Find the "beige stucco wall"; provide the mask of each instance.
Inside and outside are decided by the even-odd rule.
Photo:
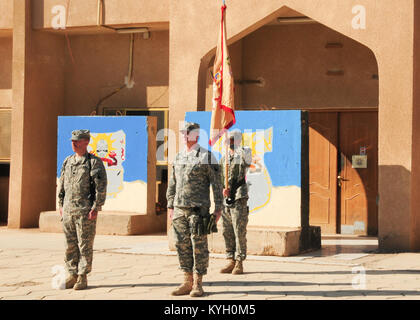
[[[55,209],[55,191],[57,128],[57,115],[62,112],[64,89],[64,39],[58,36],[31,30],[31,13],[28,0],[14,1],[13,64],[13,103],[11,137],[11,154],[8,227],[33,227],[38,225],[40,211]],[[39,161],[40,156],[43,160]]]
[[[379,70],[379,203],[379,241],[381,247],[392,247],[402,249],[409,249],[410,219],[414,212],[410,209],[411,197],[411,164],[413,92],[413,5],[414,1],[399,1],[385,0],[380,2],[367,0],[339,0],[311,1],[293,0],[256,2],[249,0],[230,0],[227,15],[227,29],[229,41],[234,42],[262,26],[281,14],[281,7],[287,6],[369,47],[375,54]],[[217,38],[217,25],[220,18],[220,2],[206,2],[193,8],[187,0],[170,1],[170,32],[171,36],[170,53],[170,106],[177,113],[170,113],[170,127],[175,130],[183,117],[184,111],[196,110],[198,102],[203,101],[198,95],[197,77],[200,73],[200,60],[213,54]],[[353,5],[364,5],[367,12],[367,29],[353,29],[351,23],[353,16],[352,9]],[[200,29],[186,27],[200,25]],[[189,51],[184,50],[188,40]],[[207,70],[209,62],[205,61],[204,65]],[[396,174],[402,178],[395,181]],[[396,91],[396,83],[400,89]],[[189,71],[185,74],[187,67]]]
[[[69,35],[71,51],[75,62],[74,66],[67,45],[65,49],[66,64],[65,69],[65,107],[64,111],[66,115],[88,115],[93,111],[100,100],[124,84],[124,80],[128,73],[130,48],[130,35]],[[169,34],[166,30],[159,32],[151,32],[151,37],[146,40],[140,35],[135,35],[133,59],[133,73],[135,85],[132,89],[125,88],[102,103],[99,109],[99,115],[104,107],[120,108],[153,107],[168,107],[169,93]]]
[[[255,31],[244,38],[232,44],[229,49],[233,64],[234,77],[238,80],[256,80],[263,77],[265,83],[263,87],[255,84],[236,84],[235,91],[235,108],[240,109],[257,109],[288,108],[293,109],[314,108],[378,107],[379,89],[378,80],[372,77],[378,74],[378,67],[374,54],[370,49],[351,39],[320,24],[274,25],[270,24]],[[211,110],[212,96],[212,81],[209,71],[206,75],[206,110]],[[344,76],[330,76],[326,74],[328,70],[344,70]],[[344,48],[325,48],[327,43],[341,43]]]
[[[213,87],[212,89],[213,81],[212,76],[214,60],[214,54],[208,64],[207,70],[202,70],[203,73],[199,74],[199,84],[198,92],[199,90],[197,107],[198,111],[205,110],[210,112],[212,108],[213,98]],[[242,60],[243,52],[242,39],[228,46],[229,54],[231,57],[231,62],[232,72],[236,80],[237,79],[242,79],[243,62]],[[240,109],[242,105],[242,95],[243,93],[242,86],[238,85],[235,85],[234,94],[235,108]],[[204,91],[201,86],[200,86],[203,82],[205,85]],[[205,105],[203,108],[203,102]]]
[[[104,0],[105,6],[103,10],[104,14],[104,23],[108,25],[114,25],[150,23],[160,23],[169,21],[169,0],[161,0],[157,1],[153,0]],[[69,7],[66,13],[68,15],[67,24],[68,27],[75,27],[96,26],[98,13],[98,0],[71,0]],[[33,28],[52,28],[52,22],[53,18],[56,14],[51,13],[54,6],[62,6],[67,7],[68,0],[44,0],[34,4]]]
[[[250,213],[248,225],[257,227],[261,226],[270,227],[292,227],[297,228],[301,226],[301,188],[296,186],[288,186],[284,187],[271,187],[270,198],[266,206],[265,206],[259,210]]]
[[[412,167],[412,181],[411,186],[412,198],[416,200],[420,198],[420,165],[419,167],[420,161],[420,112],[420,1],[415,1],[414,14],[415,21],[414,30],[414,47],[413,51],[414,55],[413,60],[414,60],[413,95],[414,100],[413,107],[413,147],[412,151],[413,157],[413,164],[417,164]],[[411,211],[417,213],[411,215],[410,225],[411,229],[411,236],[410,240],[412,248],[418,251],[420,250],[420,213],[418,201],[411,201]]]
[[[53,33],[31,30],[31,12],[28,0],[15,2],[14,13],[13,84],[12,149],[10,197],[9,208],[9,227],[33,227],[38,225],[38,218],[41,211],[55,209],[55,180],[56,156],[56,145],[57,115],[88,115],[94,109],[99,100],[124,84],[124,78],[128,73],[130,46],[130,36],[121,34],[95,35],[85,35],[69,34],[67,39],[64,32]],[[104,102],[103,106],[122,107],[168,107],[168,56],[169,38],[168,31],[152,31],[150,38],[146,40],[140,35],[135,35],[133,72],[135,85],[132,89],[125,89]],[[46,160],[39,164],[33,160],[40,153]],[[38,9],[34,6],[32,12]],[[150,208],[154,210],[154,203]],[[70,53],[74,59],[74,65]]]
[[[397,1],[393,0],[328,0],[318,1],[296,0],[228,0],[227,29],[230,44],[243,39],[232,47],[232,59],[239,56],[240,63],[234,62],[234,72],[241,65],[242,78],[260,70],[246,61],[260,62],[267,54],[275,54],[265,46],[261,52],[249,52],[263,38],[269,27],[255,31],[277,17],[290,11],[285,6],[314,19],[328,27],[367,46],[376,57],[379,79],[379,239],[380,247],[409,249],[420,215],[415,195],[420,180],[413,167],[418,141],[415,128],[412,124],[414,104],[418,105],[418,92],[412,80],[417,78],[413,70],[414,0]],[[71,44],[82,77],[71,67],[63,35],[55,36],[31,31],[30,27],[51,27],[51,5],[68,2],[64,0],[31,1],[34,5],[31,12],[22,13],[29,0],[0,0],[0,8],[11,14],[0,15],[0,29],[9,29],[13,24],[13,105],[11,193],[22,200],[10,205],[12,216],[11,226],[32,225],[41,202],[45,211],[52,200],[48,196],[32,192],[33,188],[44,184],[48,190],[55,188],[55,172],[49,177],[49,167],[55,168],[55,141],[48,140],[56,131],[55,116],[59,114],[88,114],[96,99],[120,82],[128,69],[128,37],[113,35],[108,38],[70,35]],[[177,131],[179,122],[184,119],[185,112],[205,108],[205,76],[216,45],[221,1],[200,1],[200,5],[194,5],[188,0],[145,1],[126,0],[128,1],[106,0],[105,23],[120,25],[151,23],[170,28],[154,48],[140,46],[137,55],[142,59],[135,59],[135,67],[146,68],[136,72],[135,77],[139,82],[133,91],[120,92],[121,96],[108,99],[107,104],[132,103],[148,105],[148,88],[160,88],[152,93],[158,95],[169,85],[169,94],[161,102],[170,106],[170,128]],[[97,0],[71,0],[68,25],[73,28],[95,26],[97,21]],[[344,97],[353,104],[376,104],[374,88],[349,87],[357,94],[349,95],[340,86],[336,97],[331,97],[330,105],[343,102]],[[352,29],[351,22],[354,16],[351,8],[356,5],[364,5],[367,13],[367,29]],[[238,94],[241,105],[253,105],[259,101],[257,87]],[[50,157],[45,163],[34,165],[31,157],[41,151]],[[265,98],[273,104],[283,103],[281,95]],[[109,61],[116,65],[101,71],[95,61],[104,64]],[[284,103],[304,103],[296,92],[294,98]],[[321,104],[320,96],[309,96],[314,104]],[[364,70],[373,66],[371,56]],[[77,89],[76,80],[84,85]],[[161,53],[160,48],[165,42],[166,46]],[[39,146],[39,141],[50,141]],[[87,53],[86,62],[81,54]],[[162,63],[166,54],[168,62]],[[101,76],[93,77],[95,71]],[[366,83],[368,87],[374,80]]]
[[[0,0],[0,32],[1,34],[1,29],[12,29],[13,27],[13,0]]]
[[[399,43],[403,42],[396,26],[401,24],[404,29],[413,31],[409,21],[401,16],[395,17],[394,12],[412,12],[412,7],[407,3],[397,5],[391,1],[384,1],[380,7],[376,7],[373,1],[356,2],[366,6],[368,14],[368,30],[353,30],[351,26],[352,15],[351,8],[357,3],[353,1],[342,1],[338,2],[333,0],[315,4],[307,1],[266,1],[257,5],[248,1],[232,1],[228,3],[227,22],[228,36],[231,42],[248,34],[281,14],[282,10],[278,10],[285,4],[337,30],[345,35],[353,37],[372,48],[380,47],[379,53],[388,51],[389,39],[382,44],[377,40],[386,36],[391,29],[391,35],[395,35]],[[197,67],[199,60],[193,56],[197,55],[202,58],[215,47],[218,29],[214,27],[218,22],[220,13],[219,4],[215,2],[208,3],[185,10],[188,2],[180,1],[171,1],[171,19],[179,18],[184,15],[183,21],[188,21],[188,25],[201,24],[200,30],[192,28],[185,28],[181,21],[171,24],[171,57],[174,57],[174,63],[171,62],[171,76],[176,84],[173,90],[179,92],[179,88],[188,91],[186,81],[196,83],[196,78],[185,79],[185,73],[179,71],[183,66],[188,64],[190,68]],[[188,94],[188,100],[183,100],[184,105],[188,104],[194,106],[199,98],[195,95]],[[186,39],[197,39],[197,41],[190,41],[188,52],[181,52]],[[171,102],[178,103],[178,98],[174,96]],[[386,21],[393,20],[392,28]],[[186,97],[185,93],[177,95],[181,97]],[[405,39],[409,39],[410,31],[407,35]],[[185,81],[178,81],[182,76]],[[371,105],[375,102],[365,101]],[[334,12],[334,14],[324,14],[329,12]],[[208,19],[202,19],[205,14]],[[398,63],[397,58],[392,60]],[[397,10],[392,10],[393,5]],[[408,50],[410,45],[405,45]],[[406,54],[406,59],[411,55]],[[394,57],[398,55],[393,52]],[[255,47],[253,51],[257,51]]]
[[[55,203],[56,146],[57,142],[57,117],[62,111],[64,87],[64,75],[63,71],[64,63],[64,42],[62,38],[57,36],[34,31],[31,37],[32,45],[28,53],[28,58],[31,62],[27,67],[24,77],[26,95],[31,98],[24,99],[24,110],[17,104],[15,94],[13,98],[14,108],[12,115],[11,176],[16,174],[16,169],[21,170],[22,178],[22,185],[20,213],[20,225],[25,226],[37,226],[40,211],[54,209]],[[15,198],[16,193],[10,192],[9,209],[10,225],[16,224],[16,213],[19,200]],[[17,132],[16,122],[24,124],[22,132]],[[11,190],[15,190],[17,181],[10,179]],[[23,139],[23,147],[21,150],[15,139]],[[43,155],[43,161],[33,161],[39,155]],[[20,168],[16,168],[16,164],[20,164]]]
[[[243,92],[241,108],[255,108],[261,105],[267,107],[315,108],[366,107],[378,107],[378,81],[372,79],[372,75],[378,73],[375,57],[369,49],[350,39],[319,24],[268,26],[257,30],[243,39],[243,58],[242,79],[256,79],[261,76],[265,81],[264,88],[256,85],[244,85]],[[344,76],[329,76],[325,73],[331,69],[339,69],[344,71]],[[325,45],[329,42],[338,42],[343,44],[343,48],[331,49],[326,49]]]

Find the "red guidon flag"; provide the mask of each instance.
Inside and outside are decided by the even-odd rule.
[[[226,41],[226,22],[225,17],[226,7],[224,4],[221,9],[221,21],[219,35],[216,52],[215,61],[213,69],[213,101],[209,143],[212,147],[224,133],[227,130],[236,123],[234,112],[234,81],[231,68],[230,58]]]

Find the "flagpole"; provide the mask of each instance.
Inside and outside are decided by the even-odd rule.
[[[229,148],[228,133],[226,129],[224,133],[225,139],[225,188],[228,189],[228,176],[229,158]],[[224,64],[223,57],[223,41],[224,29],[223,31],[224,25],[224,10],[226,10],[225,0],[223,0],[222,17],[222,32],[221,37],[222,41],[221,45],[222,53],[222,86],[223,84],[223,62]],[[230,198],[230,193],[229,196]]]
[[[225,188],[228,189],[228,163],[229,159],[228,150],[229,152],[228,136],[227,129],[224,134],[225,138],[225,173]],[[230,193],[229,196],[230,198]]]

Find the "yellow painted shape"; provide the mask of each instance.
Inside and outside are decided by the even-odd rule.
[[[111,144],[117,140],[112,140],[112,133],[110,134],[102,133],[98,133],[95,138],[92,135],[91,140],[92,141],[89,145],[92,149],[94,153],[95,156],[98,156],[97,151],[97,145],[100,140],[104,140],[107,142],[108,148],[108,152],[106,156],[107,157],[109,156],[110,152],[116,150]]]

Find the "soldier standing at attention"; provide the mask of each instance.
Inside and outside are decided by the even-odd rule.
[[[228,182],[228,186],[224,186],[223,192],[225,209],[222,214],[223,224],[223,234],[225,241],[228,264],[219,271],[222,273],[243,274],[243,262],[246,258],[246,232],[249,210],[247,205],[248,197],[248,191],[245,178],[248,167],[251,165],[252,157],[251,149],[241,146],[242,138],[241,130],[232,130],[228,135],[229,151]],[[225,155],[220,161],[222,169],[223,185],[225,182],[224,173]]]
[[[223,197],[219,164],[213,154],[198,144],[199,134],[199,123],[186,123],[184,129],[181,130],[186,148],[176,155],[172,168],[172,172],[167,191],[168,213],[172,222],[180,268],[184,273],[184,283],[171,293],[174,295],[189,295],[193,297],[203,296],[202,278],[207,272],[209,257],[207,234],[199,231],[204,229],[202,223],[204,217],[209,217],[210,199],[209,194],[210,184],[212,185],[215,205],[216,224],[220,217],[223,206]]]
[[[93,255],[93,246],[96,229],[96,221],[97,215],[106,199],[107,179],[105,168],[101,159],[87,152],[87,147],[90,140],[90,134],[89,130],[74,130],[71,137],[72,143],[72,148],[75,153],[64,160],[59,181],[59,209],[66,241],[65,244],[65,262],[67,271],[69,276],[66,280],[66,288],[72,288],[76,290],[81,290],[87,288],[87,274],[91,271]]]

